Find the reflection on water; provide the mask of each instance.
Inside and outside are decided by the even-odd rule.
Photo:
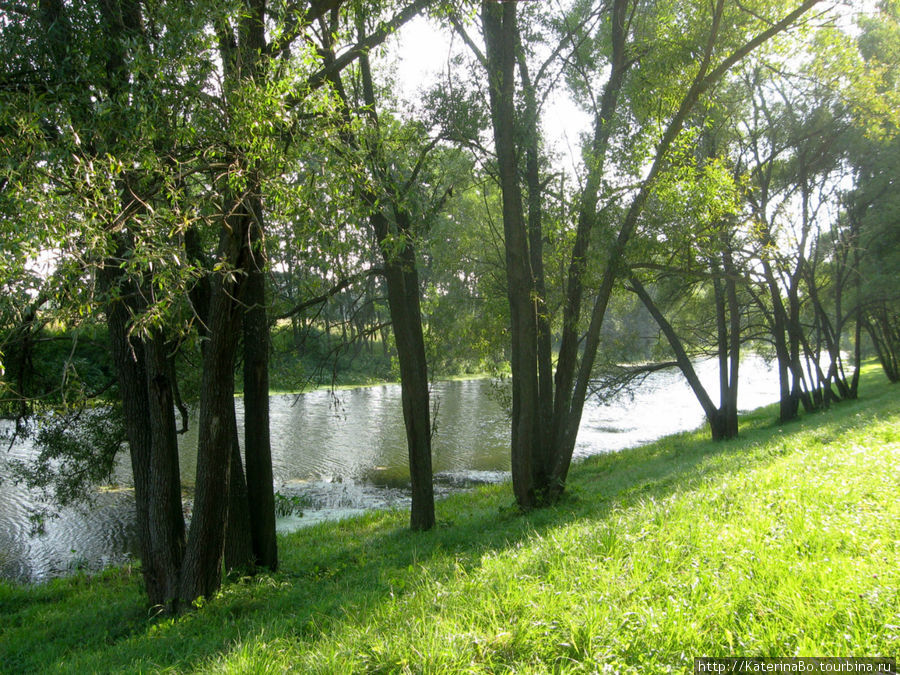
[[[409,508],[408,475],[405,436],[398,385],[385,385],[338,392],[317,391],[300,396],[273,396],[271,400],[271,430],[275,489],[286,495],[300,495],[307,506],[302,517],[280,518],[277,529],[283,532],[324,520],[348,516],[373,508]],[[91,569],[122,562],[133,556],[133,495],[127,490],[100,493],[97,504],[86,513],[68,510],[49,523],[44,537],[29,536],[28,509],[37,499],[24,488],[5,481],[0,488],[0,577],[35,581],[83,567]],[[478,484],[506,480],[509,475],[509,425],[507,414],[491,394],[491,383],[485,379],[435,383],[432,403],[438,409],[432,455],[437,496]],[[605,406],[589,402],[585,408],[575,453],[576,458],[633,446],[673,432],[697,427],[703,421],[701,409],[678,371],[654,373],[632,397],[624,396]],[[777,384],[771,369],[759,358],[742,363],[740,405],[747,410],[777,399]],[[193,484],[196,467],[196,419],[189,432],[180,440],[182,477],[187,488]],[[699,376],[711,388],[716,384],[716,363],[708,361],[698,365]],[[26,458],[33,451],[26,441],[12,448],[12,458]],[[127,485],[130,470],[125,456],[116,472],[116,479]],[[8,475],[5,452],[0,457],[0,475]],[[242,424],[242,400],[237,401],[238,422]]]
[[[0,490],[0,578],[28,581],[63,575],[82,569],[95,571],[114,564],[122,564],[133,558],[135,521],[133,493],[130,489],[105,490],[98,493],[92,505],[83,509],[67,508],[59,512],[57,518],[46,519],[44,535],[33,535],[29,518],[32,508],[41,500],[22,485],[17,485],[9,480],[8,460],[27,459],[32,452],[31,443],[26,441],[16,445],[8,454],[4,450],[0,456],[0,476],[4,477]]]

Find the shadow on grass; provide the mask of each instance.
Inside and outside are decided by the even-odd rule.
[[[381,605],[413,588],[426,568],[429,580],[445,581],[459,570],[475,571],[486,555],[521,545],[546,531],[585,520],[602,521],[614,510],[625,509],[647,499],[659,500],[749,465],[763,465],[790,451],[790,436],[829,426],[829,434],[863,426],[888,408],[894,392],[876,386],[875,396],[837,406],[830,413],[808,416],[787,426],[771,423],[774,413],[768,408],[744,417],[741,438],[716,444],[704,439],[705,431],[677,435],[646,446],[589,459],[573,467],[568,495],[557,505],[520,515],[511,504],[508,486],[493,486],[454,496],[438,504],[439,527],[429,533],[408,532],[405,512],[379,512],[341,523],[322,524],[281,538],[282,571],[275,575],[242,580],[226,586],[220,595],[187,617],[150,620],[135,608],[143,601],[132,583],[124,583],[113,573],[83,593],[49,589],[13,590],[0,588],[0,615],[12,622],[0,630],[0,670],[93,670],[101,663],[104,670],[192,670],[228,654],[243,643],[276,638],[301,641],[311,646],[340,630],[346,619],[364,619]],[[107,585],[129,595],[114,604],[98,607],[90,598],[110,595]],[[55,598],[66,598],[54,611],[39,608]],[[40,616],[43,625],[36,635],[25,634]]]

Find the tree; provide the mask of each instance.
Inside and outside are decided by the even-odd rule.
[[[229,6],[146,4],[124,0],[73,7],[60,2],[16,9],[17,27],[40,38],[24,45],[4,44],[20,60],[35,64],[22,84],[10,75],[17,147],[14,205],[38,204],[28,215],[43,214],[52,236],[41,234],[34,219],[25,238],[58,251],[60,273],[48,280],[48,292],[71,308],[75,304],[49,282],[63,281],[83,293],[81,309],[104,305],[133,467],[143,574],[151,603],[174,610],[218,589],[223,562],[240,567],[249,559],[247,540],[253,530],[258,561],[275,566],[271,471],[265,432],[267,396],[264,307],[263,208],[269,181],[283,176],[283,146],[293,124],[322,103],[318,93],[327,75],[349,64],[363,52],[359,43],[330,64],[293,57],[289,48],[319,16],[338,7],[339,2],[268,8],[260,1]],[[172,369],[172,354],[190,343],[196,325],[202,345],[198,470],[191,528],[185,540],[174,413],[178,385]],[[260,406],[249,406],[248,489],[242,478],[234,413],[234,365],[244,324],[248,390]],[[409,4],[361,41],[367,48],[377,44],[425,3]],[[264,28],[270,20],[277,29],[268,45]]]
[[[895,0],[885,0],[879,4],[879,14],[874,17],[862,17],[859,22],[861,30],[856,46],[863,65],[863,75],[855,79],[849,96],[854,120],[854,137],[850,158],[855,174],[855,188],[846,197],[846,241],[851,253],[857,295],[856,308],[858,325],[865,327],[886,375],[893,382],[900,381],[900,289],[896,283],[900,271],[900,239],[898,235],[896,182],[900,166],[897,160],[900,120],[897,116],[900,88],[897,66],[900,46],[900,6]]]
[[[407,439],[412,496],[410,524],[412,530],[429,530],[435,525],[432,472],[430,391],[421,306],[421,294],[416,246],[420,231],[441,207],[452,190],[452,185],[441,185],[436,194],[428,194],[423,176],[428,174],[428,161],[439,139],[426,141],[416,123],[399,129],[379,113],[374,80],[368,52],[359,57],[358,101],[352,101],[340,73],[336,71],[328,77],[343,104],[346,124],[343,134],[350,155],[359,155],[362,169],[355,189],[373,234],[382,259],[382,271],[388,295],[388,303],[400,370],[402,407]],[[323,25],[323,51],[327,62],[335,57],[332,36],[339,33],[338,16],[333,12],[330,24]],[[353,17],[359,41],[369,29],[366,15],[359,11]],[[386,146],[391,135],[400,136],[397,145],[405,149],[400,155],[390,153]],[[401,156],[412,151],[413,159]]]
[[[554,374],[547,336],[546,302],[543,296],[539,185],[520,180],[519,157],[537,135],[534,118],[516,107],[516,67],[522,44],[519,38],[519,3],[482,3],[481,13],[485,52],[481,59],[488,77],[492,125],[502,194],[513,379],[512,454],[514,492],[520,507],[529,508],[557,498],[563,490],[594,365],[606,309],[627,248],[652,190],[691,113],[702,99],[743,57],[792,25],[817,2],[810,0],[791,5],[783,13],[764,3],[750,11],[720,2],[650,8],[628,0],[616,0],[596,6],[578,4],[562,25],[571,65],[566,73],[580,95],[587,95],[593,115],[593,133],[585,152],[585,172],[579,197],[566,281],[559,351]],[[621,166],[637,172],[637,182],[613,221],[603,222],[611,213],[597,208],[600,196],[616,194],[609,175],[614,149],[623,151]],[[595,286],[589,273],[592,248],[603,229],[606,238],[604,265]],[[535,85],[519,63],[521,85],[527,111],[528,89]],[[588,296],[587,329],[583,332],[582,306]],[[630,122],[636,118],[642,126],[631,135]],[[594,82],[605,77],[602,91],[595,93]],[[645,155],[627,153],[644,148],[651,150]],[[526,221],[525,193],[529,195]]]
[[[634,251],[625,286],[637,295],[658,326],[675,357],[678,366],[701,405],[714,440],[734,438],[738,433],[737,399],[745,304],[739,301],[740,270],[737,262],[739,241],[736,224],[739,207],[739,180],[720,153],[724,152],[722,117],[728,117],[722,109],[712,109],[696,125],[697,143],[693,152],[684,149],[680,160],[671,162],[666,173],[655,186],[646,218],[648,234],[642,238],[642,252]],[[718,365],[719,403],[715,403],[695,372],[694,358],[716,355]],[[642,280],[646,275],[658,289],[656,300]]]

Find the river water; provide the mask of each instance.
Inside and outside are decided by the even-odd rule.
[[[278,528],[283,531],[376,508],[405,508],[409,505],[406,449],[399,385],[383,385],[337,392],[317,391],[298,396],[283,395],[271,397],[271,429],[275,487],[282,495],[300,497],[304,505],[302,516],[279,517]],[[39,496],[6,479],[0,486],[0,578],[37,582],[78,569],[96,569],[130,560],[135,549],[133,495],[128,486],[130,471],[126,457],[116,470],[117,486],[103,488],[89,510],[65,509],[58,518],[47,521],[44,535],[30,534],[29,512],[40,500]],[[435,382],[432,395],[436,422],[433,450],[436,495],[482,483],[509,479],[509,421],[490,380]],[[638,445],[674,432],[692,429],[703,423],[701,408],[678,371],[661,371],[650,376],[633,396],[623,395],[606,405],[591,401],[586,405],[575,451],[575,459]],[[777,377],[762,359],[748,358],[742,365],[739,405],[746,410],[777,400]],[[180,440],[182,478],[188,493],[195,474],[196,422]],[[31,457],[32,448],[27,440],[0,454],[0,476],[8,476],[8,461]],[[716,380],[715,361],[702,362],[697,368],[704,383],[712,387]],[[242,423],[242,401],[237,399],[238,423]]]

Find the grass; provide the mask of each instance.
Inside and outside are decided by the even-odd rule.
[[[881,374],[869,371],[862,382],[862,398],[784,426],[773,424],[772,408],[745,417],[740,440],[713,445],[701,431],[670,437],[640,448],[591,459],[572,468],[568,497],[559,505],[521,516],[512,509],[509,486],[491,486],[438,503],[439,528],[425,535],[407,532],[404,512],[378,512],[340,523],[325,524],[280,538],[281,573],[236,581],[191,614],[177,619],[154,617],[145,607],[138,570],[128,568],[29,587],[0,584],[0,672],[221,672],[234,673],[469,672],[683,672],[696,656],[896,656],[900,651],[900,519],[900,398],[895,387],[880,383]]]

